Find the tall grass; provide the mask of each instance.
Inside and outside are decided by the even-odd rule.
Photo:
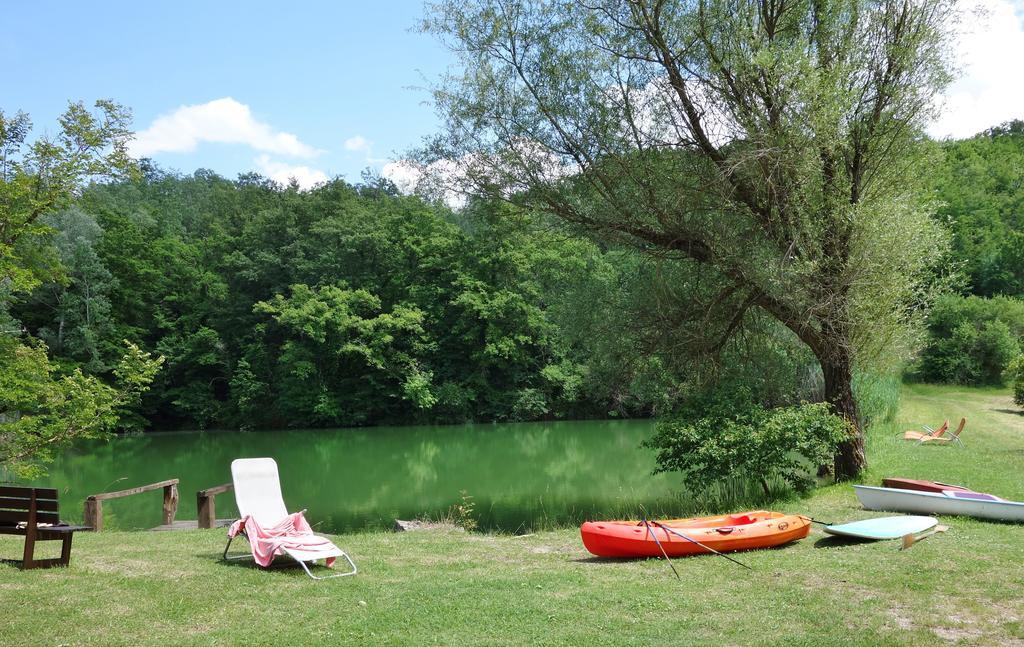
[[[876,423],[886,423],[894,421],[899,410],[902,394],[902,383],[898,375],[889,373],[862,372],[855,374],[853,382],[853,389],[858,408],[860,426],[863,430]]]

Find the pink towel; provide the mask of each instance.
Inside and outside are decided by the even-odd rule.
[[[324,558],[328,567],[333,566],[336,555],[340,554],[340,550],[328,539],[314,535],[302,512],[289,515],[276,525],[267,528],[261,527],[253,517],[247,516],[234,522],[228,530],[228,537],[232,538],[243,532],[248,539],[255,562],[264,567],[269,566],[277,555],[284,555],[287,549],[297,560],[308,561]]]

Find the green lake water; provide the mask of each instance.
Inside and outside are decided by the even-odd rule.
[[[234,458],[270,456],[278,462],[285,501],[290,510],[308,509],[307,516],[319,531],[343,532],[391,526],[394,519],[438,518],[466,493],[471,499],[480,528],[514,532],[640,513],[641,507],[653,515],[670,516],[686,507],[677,476],[651,474],[655,464],[653,452],[639,445],[653,433],[653,422],[632,420],[442,426],[381,427],[356,429],[226,432],[154,433],[79,446],[60,457],[43,483],[60,489],[65,520],[81,520],[83,499],[90,494],[123,489],[171,478],[181,479],[178,519],[195,519],[195,491],[231,481],[229,464]],[[104,523],[107,528],[143,528],[159,525],[162,494],[156,491],[104,502]],[[231,492],[216,496],[217,517],[227,518],[237,514]]]

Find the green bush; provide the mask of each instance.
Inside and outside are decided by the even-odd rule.
[[[768,482],[778,477],[799,493],[814,485],[814,468],[832,460],[836,447],[849,431],[845,420],[830,413],[826,404],[822,403],[767,409],[753,402],[748,391],[740,390],[730,394],[709,396],[695,400],[673,417],[657,423],[655,436],[643,444],[657,450],[658,472],[680,472],[686,487],[696,494],[715,484],[737,478],[749,479],[760,483],[766,495],[770,494]]]
[[[1015,358],[1008,367],[1006,374],[1007,381],[1011,383],[1014,393],[1014,402],[1024,408],[1024,353]]]
[[[1024,336],[1024,301],[1008,297],[995,297],[991,298],[947,296],[937,300],[929,317],[928,326],[928,340],[915,371],[917,377],[927,381],[977,385],[1002,383],[1007,366],[1021,351],[1021,340]]]

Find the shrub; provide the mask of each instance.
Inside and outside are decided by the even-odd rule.
[[[658,472],[679,471],[687,488],[696,493],[706,490],[710,485],[739,477],[758,481],[766,495],[770,494],[768,483],[773,478],[781,479],[799,493],[814,485],[814,467],[831,461],[837,446],[848,432],[848,425],[843,419],[830,413],[825,403],[766,409],[753,402],[747,390],[735,393],[698,399],[673,417],[658,423],[655,436],[643,444],[657,450]]]
[[[915,372],[922,380],[963,384],[1000,384],[1009,362],[1021,352],[1020,341],[1024,335],[1024,301],[1008,297],[990,298],[946,296],[936,301],[928,322],[928,341]]]
[[[1006,379],[1011,383],[1014,393],[1014,400],[1017,405],[1024,407],[1024,354],[1021,354],[1012,361],[1008,367],[1006,374]]]

